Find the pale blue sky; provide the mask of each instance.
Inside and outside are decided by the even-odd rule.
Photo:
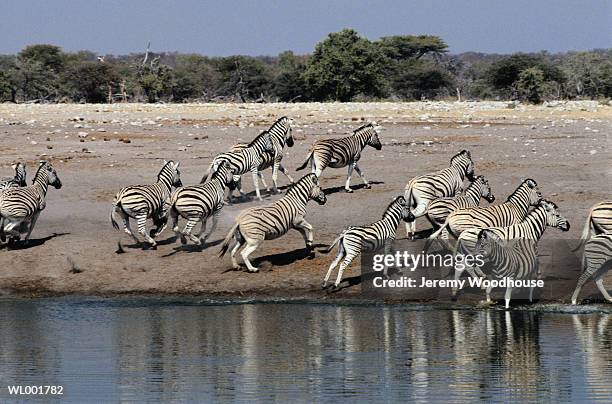
[[[103,54],[108,53],[121,54],[143,51],[150,40],[154,51],[192,52],[215,56],[235,54],[260,55],[274,55],[289,48],[301,54],[311,52],[315,44],[331,32],[350,26],[371,39],[394,34],[439,34],[449,45],[452,52],[476,51],[494,53],[547,50],[552,52],[612,47],[612,0],[337,0],[232,0],[220,1],[176,0],[107,0],[103,1],[67,0],[1,0],[0,5],[0,53],[15,53],[26,45],[36,43],[53,43],[70,51],[86,49]]]

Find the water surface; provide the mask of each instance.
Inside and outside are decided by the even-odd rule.
[[[9,399],[6,385],[64,385],[63,402],[168,401],[309,401],[392,402],[412,400],[416,402],[533,401],[575,401],[612,402],[612,323],[609,308],[577,314],[545,311],[459,310],[442,310],[424,306],[381,306],[290,304],[285,303],[219,304],[146,300],[68,299],[0,300],[0,402]]]

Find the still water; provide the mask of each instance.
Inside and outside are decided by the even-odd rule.
[[[313,304],[221,304],[148,300],[112,300],[69,299],[0,300],[0,402],[10,401],[7,385],[64,385],[63,402],[166,401],[177,402],[230,401],[280,401],[421,402],[528,401],[532,402],[571,401],[612,402],[612,311],[607,307],[579,314],[544,311],[452,310],[410,305],[402,306],[319,305]]]

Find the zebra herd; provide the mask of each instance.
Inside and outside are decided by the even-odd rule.
[[[257,199],[262,200],[259,182],[270,192],[262,174],[265,169],[272,168],[273,193],[278,193],[278,170],[292,183],[283,197],[268,205],[248,208],[240,212],[223,241],[219,255],[224,256],[229,250],[233,268],[240,267],[234,255],[244,246],[240,254],[249,272],[258,272],[248,258],[265,240],[277,239],[293,228],[301,232],[308,250],[313,248],[313,227],[305,220],[307,204],[311,199],[323,206],[328,200],[319,183],[323,169],[347,167],[345,192],[353,192],[349,184],[354,169],[368,189],[370,185],[358,163],[367,145],[381,151],[382,145],[375,122],[363,125],[344,138],[320,140],[313,144],[298,171],[310,166],[311,172],[295,182],[282,163],[284,146],[293,147],[292,119],[283,116],[249,143],[236,144],[227,152],[219,154],[213,159],[199,184],[183,186],[178,162],[166,161],[153,184],[124,187],[115,195],[109,219],[115,229],[122,228],[137,244],[156,249],[156,239],[165,229],[169,219],[172,229],[183,245],[190,243],[202,246],[215,230],[223,207],[232,201],[235,189],[244,197],[241,176],[251,172]],[[482,198],[493,204],[495,200],[489,182],[484,176],[475,174],[475,166],[470,151],[462,150],[451,158],[449,167],[436,172],[415,177],[408,182],[402,196],[398,196],[386,207],[381,219],[367,226],[348,226],[324,252],[339,249],[324,278],[323,288],[328,288],[333,270],[340,264],[333,289],[339,288],[344,271],[360,253],[382,249],[388,253],[396,237],[399,224],[404,221],[408,239],[415,239],[416,219],[425,216],[434,228],[426,242],[426,250],[436,242],[457,254],[478,253],[495,263],[493,273],[487,276],[477,267],[464,269],[472,276],[524,278],[533,277],[537,264],[537,243],[547,226],[569,231],[569,224],[555,203],[543,198],[534,179],[526,179],[499,205],[479,206]],[[41,162],[31,186],[26,186],[26,167],[20,163],[14,166],[15,177],[0,180],[0,237],[3,242],[14,243],[25,233],[28,240],[44,205],[49,184],[59,189],[62,184],[50,162]],[[575,304],[582,285],[592,276],[607,301],[612,300],[601,283],[612,255],[612,201],[603,201],[591,210],[579,248],[584,247],[582,271],[572,299]],[[130,227],[130,219],[135,219],[143,243]],[[454,277],[458,280],[464,270],[455,269]],[[147,233],[147,222],[151,218],[154,227]],[[512,292],[511,288],[506,291],[506,307]],[[212,216],[212,227],[206,232],[207,222]],[[180,217],[187,221],[183,227],[178,226]],[[485,295],[490,302],[490,288]]]

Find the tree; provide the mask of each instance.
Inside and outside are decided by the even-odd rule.
[[[278,68],[273,80],[273,93],[283,101],[292,101],[296,99],[303,99],[306,95],[306,84],[303,77],[306,66],[303,58],[298,58],[290,51],[282,52],[278,57]]]
[[[220,91],[222,95],[233,95],[237,96],[243,101],[250,99],[257,99],[269,92],[272,79],[271,73],[266,65],[256,58],[245,56],[232,56],[223,58],[217,60],[217,68],[221,75],[223,85]]]
[[[511,91],[515,88],[515,84],[519,78],[520,73],[524,70],[530,68],[535,68],[539,69],[543,76],[544,82],[555,82],[562,85],[564,78],[563,74],[559,68],[549,63],[540,55],[530,55],[521,53],[517,53],[493,63],[486,73],[490,84],[504,96],[509,96]]]
[[[119,76],[113,67],[107,63],[91,62],[81,62],[69,70],[65,78],[73,88],[74,93],[73,96],[77,100],[82,98],[89,103],[98,103],[107,101],[109,92],[118,85],[120,80]]]
[[[193,54],[195,55],[181,55],[177,56],[174,72],[175,80],[173,90],[173,99],[176,101],[183,101],[187,99],[200,98],[205,97],[210,98],[215,95],[221,85],[221,75],[216,69],[212,61],[208,58]]]
[[[441,67],[430,61],[412,59],[400,62],[392,79],[391,84],[395,94],[403,98],[419,100],[423,98],[433,98],[441,88],[449,88],[452,83],[452,78],[450,74]]]
[[[304,73],[304,78],[313,99],[318,100],[328,100],[349,101],[358,94],[362,94],[366,96],[379,96],[383,95],[385,88],[383,69],[385,62],[385,57],[378,47],[368,40],[359,36],[357,32],[351,29],[344,29],[339,32],[329,34],[327,38],[317,44]]]
[[[593,98],[600,96],[608,97],[612,96],[612,60],[596,53],[592,52],[580,52],[571,54],[562,62],[562,68],[567,78],[566,89],[567,95],[571,97],[581,96],[585,96]]]
[[[521,98],[525,99],[532,103],[537,104],[541,103],[542,99],[542,94],[544,83],[544,74],[538,67],[533,67],[522,70],[520,73],[516,84],[518,92]]]
[[[399,61],[413,58],[418,59],[426,55],[432,55],[437,58],[448,51],[448,46],[442,39],[436,36],[426,35],[421,35],[417,36],[411,35],[393,36],[382,37],[377,43],[378,45],[388,58]]]

